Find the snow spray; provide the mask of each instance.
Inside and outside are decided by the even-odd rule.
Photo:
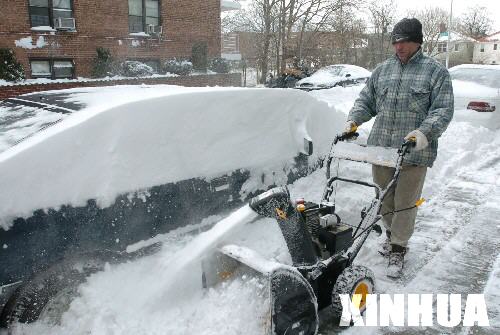
[[[259,215],[248,206],[250,205],[245,205],[231,214],[226,218],[220,221],[208,231],[202,233],[196,237],[182,249],[177,252],[164,263],[160,265],[160,274],[164,283],[165,293],[171,300],[173,295],[182,295],[189,291],[188,286],[189,278],[192,277],[192,272],[201,272],[201,258],[223,241],[225,237],[241,228],[244,224],[256,218]],[[197,285],[201,286],[201,274],[200,276]]]

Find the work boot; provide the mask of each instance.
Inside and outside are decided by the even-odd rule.
[[[391,250],[391,243],[390,245],[391,239],[391,232],[387,230],[386,231],[386,237],[378,252],[383,256],[385,257],[389,256],[389,254]]]
[[[407,250],[406,248],[398,245],[392,244],[391,247],[391,251],[389,254],[389,258],[388,265],[386,273],[387,277],[391,278],[396,279],[401,277],[403,273],[404,260],[404,256]]]

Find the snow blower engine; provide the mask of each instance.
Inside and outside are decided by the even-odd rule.
[[[327,161],[327,183],[322,200],[319,204],[300,200],[292,203],[287,187],[276,187],[250,200],[249,206],[257,213],[262,216],[276,219],[292,259],[292,266],[266,259],[255,251],[245,247],[234,245],[225,245],[204,259],[202,263],[204,287],[210,287],[233,275],[243,265],[245,270],[268,278],[270,308],[265,325],[265,334],[309,335],[317,333],[319,322],[318,311],[330,305],[332,320],[340,321],[342,313],[341,294],[349,295],[362,314],[366,306],[366,295],[374,292],[374,276],[372,271],[366,267],[352,264],[355,258],[371,231],[381,229],[375,223],[382,217],[380,213],[382,200],[399,176],[404,156],[408,151],[409,144],[405,142],[400,149],[389,153],[387,158],[380,162],[382,154],[378,151],[375,155],[379,161],[375,162],[366,159],[366,155],[359,159],[355,159],[354,155],[345,155],[346,150],[335,150],[339,155],[331,151]],[[334,182],[340,181],[373,187],[376,195],[369,206],[361,211],[361,222],[356,226],[345,224],[336,212],[335,205],[330,201],[334,188]],[[330,165],[333,158],[344,159],[381,164],[390,161],[395,168],[395,173],[385,190],[372,183],[336,176],[330,177]],[[354,151],[359,156],[359,145],[352,143],[344,143],[355,146]],[[334,140],[334,146],[343,138],[339,136]]]

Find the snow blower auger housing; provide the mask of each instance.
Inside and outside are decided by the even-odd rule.
[[[261,216],[276,219],[292,259],[292,266],[265,259],[252,249],[234,245],[225,245],[212,255],[206,257],[202,263],[204,287],[212,286],[232,275],[244,264],[246,270],[268,277],[270,309],[268,318],[269,322],[265,322],[266,334],[285,335],[312,335],[317,333],[319,324],[318,311],[331,305],[332,319],[340,321],[342,310],[340,294],[348,294],[362,314],[365,308],[366,295],[374,292],[375,287],[374,276],[371,270],[363,266],[352,264],[355,258],[371,231],[381,229],[375,223],[382,217],[380,213],[382,200],[398,178],[401,170],[403,159],[411,143],[406,141],[400,149],[390,153],[384,159],[377,151],[377,159],[387,163],[391,160],[396,172],[386,189],[382,189],[377,185],[362,181],[330,176],[330,166],[333,158],[373,163],[364,156],[354,157],[345,154],[345,150],[333,150],[339,141],[346,140],[346,135],[335,137],[327,163],[327,184],[320,204],[303,201],[292,203],[287,187],[276,187],[252,199],[248,205]],[[353,183],[374,188],[376,195],[369,206],[361,211],[361,222],[356,226],[345,224],[336,212],[334,203],[330,202],[334,189],[334,183],[338,180],[349,183]],[[350,320],[343,320],[349,325]]]

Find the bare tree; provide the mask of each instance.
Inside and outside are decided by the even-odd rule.
[[[282,70],[286,67],[286,59],[293,57],[302,60],[305,55],[303,54],[306,32],[309,39],[312,38],[319,32],[327,27],[327,23],[331,16],[342,8],[349,8],[362,0],[280,0],[280,11],[278,23],[279,54],[281,54],[280,60],[278,61]]]
[[[422,24],[423,36],[423,41],[427,54],[433,56],[437,54],[438,50],[437,46],[441,31],[441,27],[446,26],[449,19],[449,13],[446,11],[438,7],[427,7],[421,10],[411,10],[407,12],[407,17],[414,17],[420,20]]]
[[[334,56],[331,62],[356,64],[361,65],[360,55],[358,51],[361,47],[365,46],[366,24],[364,20],[356,17],[356,13],[359,8],[351,5],[346,6],[342,6],[333,14],[330,24],[330,29],[336,33],[335,45],[332,53]]]
[[[466,36],[476,39],[486,36],[490,32],[492,28],[492,24],[493,20],[491,18],[487,8],[476,5],[477,6],[469,7],[467,10],[459,19],[459,28],[461,33]]]
[[[289,60],[294,59],[297,63],[309,56],[305,48],[317,34],[332,28],[330,23],[334,14],[344,11],[345,15],[342,20],[346,25],[342,32],[351,34],[356,29],[363,26],[357,21],[353,22],[354,15],[351,9],[364,0],[252,0],[248,9],[223,18],[223,31],[253,31],[258,35],[256,48],[259,52],[259,65],[262,75],[259,82],[264,83],[269,68],[273,62],[278,73],[284,71]],[[347,42],[350,39],[346,37]]]
[[[256,33],[255,48],[257,49],[259,66],[261,74],[260,78],[258,79],[260,83],[264,84],[266,80],[266,76],[269,70],[269,63],[271,42],[275,34],[275,30],[276,20],[278,19],[276,6],[280,0],[254,0],[250,5],[248,10],[243,10],[231,15],[227,16],[223,19],[223,29],[226,31],[248,31]]]
[[[372,67],[386,59],[390,48],[389,33],[389,27],[391,27],[395,21],[397,9],[397,3],[393,0],[373,0],[368,4],[368,9],[370,13],[370,20],[373,26],[373,38],[369,40],[370,62],[370,67]]]

